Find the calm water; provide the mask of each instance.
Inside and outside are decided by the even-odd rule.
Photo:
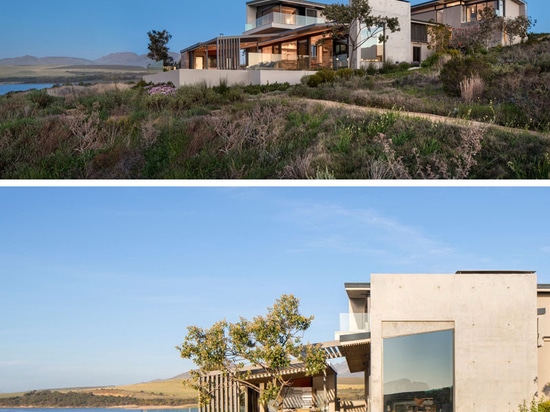
[[[139,409],[105,408],[0,408],[0,412],[124,412],[128,411],[135,412],[141,411]],[[198,408],[188,408],[184,409],[146,409],[142,411],[146,412],[198,412]]]
[[[2,95],[15,91],[25,91],[33,89],[39,89],[50,88],[54,85],[52,84],[0,84],[0,95]]]

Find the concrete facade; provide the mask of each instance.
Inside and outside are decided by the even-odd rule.
[[[411,33],[411,8],[409,3],[399,0],[369,0],[369,4],[372,8],[372,16],[386,16],[390,18],[398,18],[400,25],[400,31],[392,33],[387,31],[388,39],[382,46],[384,49],[384,60],[394,62],[412,62]],[[354,65],[355,68],[368,65],[368,63],[361,63],[360,58],[361,53],[357,53]]]
[[[538,395],[550,400],[550,285],[539,285],[537,298],[538,322],[537,326],[538,340],[537,344],[538,348],[538,373],[537,377],[538,387]]]
[[[248,71],[242,70],[194,70],[190,69],[184,70],[182,69],[144,76],[144,81],[157,84],[171,82],[177,87],[196,84],[205,83],[208,87],[217,86],[222,82],[227,82],[227,86],[242,85],[261,85],[287,82],[292,85],[299,84],[302,78],[306,75],[310,75],[316,73],[311,71],[260,70],[252,70]]]
[[[536,273],[524,271],[461,271],[454,274],[372,274],[370,283],[346,284],[351,318],[358,319],[364,315],[369,322],[350,325],[348,332],[337,332],[336,339],[342,344],[361,343],[371,356],[363,360],[361,368],[365,375],[367,410],[381,412],[401,410],[407,402],[392,403],[396,409],[391,409],[385,397],[385,387],[395,383],[385,377],[385,347],[391,340],[443,333],[450,337],[452,349],[449,356],[451,385],[447,385],[452,403],[437,407],[441,410],[463,412],[496,410],[503,411],[517,411],[524,402],[528,404],[539,395],[550,396],[550,285],[537,285]],[[412,396],[419,396],[411,389],[399,391]],[[358,365],[358,359],[350,357],[348,364]],[[414,407],[414,402],[409,402],[408,408]],[[423,364],[419,369],[431,368]]]

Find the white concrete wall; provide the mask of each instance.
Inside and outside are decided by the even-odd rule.
[[[219,85],[221,81],[226,81],[228,86],[232,86],[240,84],[245,85],[254,85],[280,83],[299,84],[303,76],[313,74],[316,72],[308,71],[261,70],[253,70],[249,71],[243,70],[196,70],[183,69],[173,71],[144,76],[144,82],[161,83],[171,82],[177,87],[202,83],[206,83],[210,87]]]
[[[504,0],[506,16],[504,17],[510,18],[514,18],[520,15],[522,15],[522,11],[523,7],[522,7],[514,1],[512,0]]]
[[[387,34],[389,38],[385,45],[385,59],[392,62],[412,62],[411,33],[411,20],[410,3],[396,0],[369,0],[369,4],[372,8],[372,15],[392,18],[397,16],[400,26],[400,31],[392,33],[388,30]],[[358,62],[355,62],[355,68],[359,67]],[[357,56],[361,53],[356,53]]]
[[[404,332],[444,329],[454,324],[454,396],[454,412],[494,411],[518,411],[518,405],[525,401],[530,402],[537,389],[535,379],[537,375],[536,328],[536,274],[508,274],[403,275],[387,275],[375,274],[371,276],[371,375],[370,382],[372,411],[383,412],[383,397],[382,338],[384,334]]]

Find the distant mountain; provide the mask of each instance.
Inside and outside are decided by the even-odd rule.
[[[412,382],[407,378],[402,379],[390,382],[384,383],[384,392],[390,394],[394,393],[411,392],[425,391],[429,390],[429,386],[423,382]]]
[[[146,67],[150,60],[145,54],[141,55],[131,52],[121,52],[110,54],[94,60],[70,57],[59,57],[55,56],[49,57],[37,57],[28,55],[14,58],[4,58],[0,59],[0,66],[4,66],[8,65],[15,66],[34,66],[39,65],[62,66],[87,65],[109,65],[132,66]],[[179,54],[173,52],[169,54],[177,61],[180,59]]]
[[[351,373],[348,366],[346,361],[342,361],[340,362],[335,362],[331,363],[332,368],[335,370],[340,378],[359,377],[363,377],[363,372],[361,372]]]
[[[126,52],[119,53],[113,53],[102,57],[93,61],[93,64],[102,65],[118,65],[135,66],[146,67],[150,59],[145,55],[137,55],[136,53]]]
[[[0,65],[19,65],[23,66],[46,65],[90,65],[94,63],[89,60],[85,59],[68,57],[46,57],[40,58],[33,56],[26,55],[21,57],[11,58],[6,58],[0,59]]]

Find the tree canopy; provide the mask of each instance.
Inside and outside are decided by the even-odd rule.
[[[332,23],[330,34],[333,39],[347,40],[350,50],[350,56],[348,66],[350,65],[356,50],[369,40],[375,38],[382,42],[386,42],[388,38],[387,29],[392,33],[400,30],[398,17],[378,16],[372,15],[372,8],[369,4],[368,0],[354,0],[348,5],[337,3],[325,6],[323,13],[327,20]]]
[[[169,48],[166,46],[172,37],[172,35],[168,31],[164,30],[161,31],[153,30],[147,33],[149,40],[148,51],[147,57],[155,61],[163,61],[165,66],[169,65],[173,65],[173,59],[168,55]]]
[[[314,316],[304,317],[299,311],[299,300],[292,295],[282,295],[268,311],[266,315],[255,316],[251,321],[241,317],[239,321],[234,324],[223,319],[207,329],[191,326],[187,328],[188,332],[181,346],[176,347],[182,358],[190,359],[200,368],[192,372],[191,385],[199,390],[201,401],[207,402],[213,397],[207,386],[201,384],[200,376],[209,372],[218,371],[241,385],[254,389],[260,394],[260,401],[264,403],[275,402],[278,406],[282,401],[282,390],[290,384],[284,374],[294,361],[304,362],[307,376],[312,376],[323,372],[327,366],[325,353],[320,346],[302,343],[304,333],[310,326]],[[247,381],[251,368],[259,369],[270,378],[263,392]]]

